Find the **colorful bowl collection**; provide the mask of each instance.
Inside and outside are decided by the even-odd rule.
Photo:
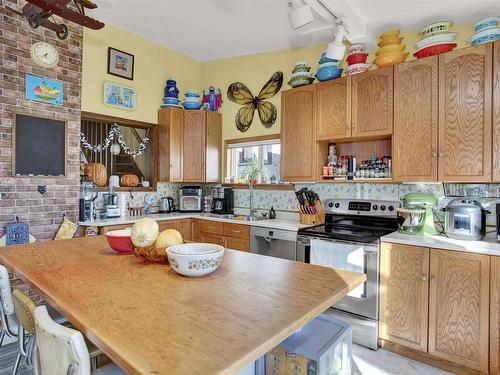
[[[348,75],[354,75],[360,73],[366,72],[370,69],[371,65],[366,63],[366,60],[368,56],[368,53],[366,53],[367,45],[363,44],[354,44],[349,47],[348,51],[349,53],[346,60],[348,64]]]
[[[163,103],[160,108],[171,107],[180,107],[178,96],[179,91],[176,85],[176,81],[175,78],[171,78],[167,80],[165,89],[164,90],[164,96]]]
[[[185,101],[183,105],[186,110],[198,110],[200,109],[202,105],[200,97],[200,94],[195,90],[189,90],[185,92]]]
[[[413,55],[418,59],[427,57],[451,51],[458,45],[454,42],[458,34],[454,32],[449,32],[453,24],[451,21],[441,21],[425,26],[419,30],[420,40],[416,42],[415,47],[416,51]]]
[[[487,17],[481,19],[474,24],[475,33],[470,40],[470,44],[473,46],[495,41],[500,39],[500,29],[499,25],[500,21],[500,17]]]
[[[401,30],[387,30],[380,35],[380,39],[378,45],[379,48],[376,53],[376,57],[373,62],[379,68],[390,66],[398,64],[405,62],[407,57],[409,53],[404,51],[406,45],[401,44],[403,37],[399,36]]]
[[[340,77],[343,69],[338,67],[338,60],[333,59],[326,57],[326,51],[324,51],[320,57],[318,69],[315,76],[319,81],[326,81],[334,79]]]
[[[299,62],[294,65],[292,72],[292,77],[287,83],[294,88],[310,84],[314,81],[315,78],[310,71],[311,67],[305,62]]]

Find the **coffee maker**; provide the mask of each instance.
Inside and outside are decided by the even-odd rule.
[[[97,186],[93,181],[87,180],[81,181],[80,189],[79,212],[79,220],[82,221],[94,220],[96,217],[95,206],[94,202],[98,196],[98,190]]]
[[[217,187],[212,188],[211,192],[212,200],[212,211],[210,212],[221,215],[228,214],[234,214],[234,192],[232,188],[228,188],[219,186],[215,186]]]

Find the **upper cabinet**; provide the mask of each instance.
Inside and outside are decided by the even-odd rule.
[[[316,108],[317,116],[316,139],[339,139],[351,137],[351,118],[350,103],[351,97],[350,78],[345,77],[318,84],[316,88]]]
[[[182,182],[183,177],[182,172],[183,140],[183,132],[184,110],[177,108],[169,108],[167,109],[162,109],[158,111],[158,124],[156,128],[157,132],[156,151],[157,158],[156,167],[157,182]]]
[[[438,145],[438,56],[428,58],[401,64],[394,67],[394,123],[393,146],[393,178],[397,181],[436,181],[438,172],[438,161],[437,157]]]
[[[221,146],[222,120],[221,114],[208,111],[183,110],[178,108],[167,108],[159,110],[157,131],[158,135],[156,148],[157,152],[157,171],[158,181],[183,182],[220,182]]]
[[[314,181],[316,176],[316,165],[315,161],[316,145],[315,139],[316,109],[316,85],[310,85],[281,92],[281,109],[282,113],[281,132],[281,179],[284,181]]]
[[[500,181],[500,41],[496,41],[494,44],[493,65],[493,181]]]
[[[352,106],[351,110],[352,122],[352,137],[363,137],[386,136],[391,135],[393,131],[393,67],[372,70],[365,73],[356,75],[352,77]]]
[[[492,152],[491,144],[492,128],[491,102],[492,98],[492,42],[479,46],[456,50],[439,56],[439,181],[473,182],[490,181],[492,176],[491,170]]]

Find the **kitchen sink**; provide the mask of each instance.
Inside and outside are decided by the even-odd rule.
[[[209,213],[207,214],[203,214],[203,216],[210,217],[225,219],[239,220],[242,221],[254,221],[263,220],[267,219],[267,217],[261,216],[239,215],[227,214],[221,214],[223,215]]]

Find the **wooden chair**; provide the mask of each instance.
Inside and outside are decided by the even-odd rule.
[[[37,345],[40,375],[68,374],[69,375],[126,375],[126,373],[113,364],[109,364],[99,368],[91,372],[89,353],[83,336],[79,331],[56,323],[49,315],[45,306],[40,306],[35,309],[34,317],[37,335]]]
[[[17,335],[18,347],[18,354],[13,368],[12,375],[17,373],[21,358],[24,358],[28,369],[31,373],[35,372],[36,363],[34,360],[34,353],[36,341],[36,332],[34,314],[35,309],[37,305],[32,299],[20,290],[16,289],[12,292],[12,297],[15,308],[15,313],[19,322]],[[92,365],[93,370],[97,367],[97,356],[101,355],[104,353],[92,344],[88,343],[88,351],[91,353]],[[62,316],[49,306],[44,306],[46,309],[57,323],[58,324],[68,323]]]

